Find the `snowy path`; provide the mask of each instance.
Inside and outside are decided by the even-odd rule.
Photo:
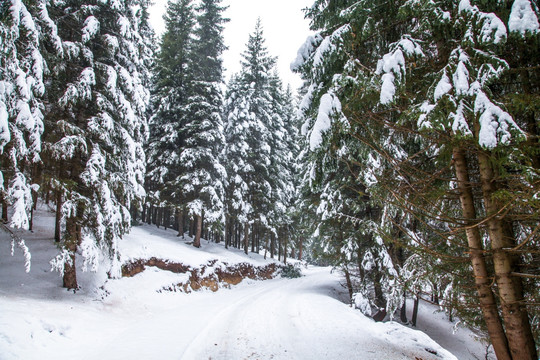
[[[261,282],[250,282],[229,290],[221,290],[216,293],[205,292],[188,295],[176,295],[178,302],[156,311],[159,304],[155,303],[152,310],[141,311],[138,318],[99,345],[99,349],[88,353],[87,359],[106,358],[112,353],[116,354],[115,359],[154,358],[179,359],[336,359],[414,359],[418,357],[424,360],[445,358],[451,360],[451,356],[436,356],[425,350],[436,351],[441,355],[445,352],[421,333],[407,329],[395,324],[376,324],[338,300],[339,277],[330,273],[329,268],[312,268],[300,279],[277,279]]]
[[[50,273],[49,261],[55,254],[54,244],[46,233],[37,231],[28,237],[27,243],[32,253],[32,272],[25,273],[20,250],[11,258],[8,239],[0,236],[0,299],[0,360],[95,359],[171,359],[194,360],[281,359],[285,360],[350,359],[372,360],[379,359],[457,359],[421,332],[412,330],[395,323],[375,323],[339,300],[343,295],[339,274],[332,274],[329,268],[309,267],[299,279],[276,279],[264,281],[246,280],[230,289],[221,289],[217,292],[202,291],[189,294],[158,291],[165,287],[185,281],[186,274],[176,274],[150,267],[134,277],[107,281],[104,270],[98,274],[79,272],[79,279],[83,289],[75,294],[60,288],[61,281],[56,273]],[[179,242],[174,233],[144,227],[134,230],[129,239],[130,248],[123,249],[126,254],[144,252],[164,254],[188,260],[190,264],[204,264],[211,258],[219,258],[230,263],[241,260],[264,264],[262,257],[253,253],[247,258],[206,242],[200,251]],[[151,250],[144,245],[139,251],[134,247],[138,244],[152,244]],[[104,282],[106,291],[100,290]]]

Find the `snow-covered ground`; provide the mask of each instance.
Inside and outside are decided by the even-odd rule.
[[[24,273],[24,259],[20,250],[15,249],[15,256],[10,256],[10,240],[6,233],[0,234],[0,359],[218,359],[467,359],[484,358],[483,351],[462,328],[460,338],[451,333],[452,325],[441,316],[431,316],[432,310],[423,307],[419,317],[419,328],[429,323],[432,330],[456,356],[444,349],[423,333],[395,323],[375,323],[341,301],[344,295],[340,277],[329,268],[309,267],[299,279],[276,279],[264,281],[245,280],[239,285],[213,293],[209,290],[187,293],[159,291],[165,286],[185,281],[186,276],[150,267],[134,277],[108,281],[104,269],[95,273],[78,271],[78,279],[82,289],[75,293],[61,289],[61,279],[57,273],[51,273],[49,261],[58,252],[52,240],[51,217],[42,212],[36,224],[36,232],[24,235],[32,255],[31,273]],[[174,260],[195,267],[214,259],[229,264],[248,262],[255,265],[264,265],[270,261],[257,254],[243,255],[241,251],[226,250],[220,245],[203,242],[203,249],[195,249],[176,237],[172,230],[166,231],[149,226],[135,227],[121,244],[122,260],[154,257]]]

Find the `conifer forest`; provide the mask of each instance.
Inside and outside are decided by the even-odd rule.
[[[222,56],[227,47],[222,31],[229,21],[223,0],[167,0],[163,34],[157,35],[148,18],[152,0],[0,0],[0,171],[1,233],[10,234],[12,251],[22,251],[29,272],[32,255],[22,231],[32,231],[40,217],[39,204],[46,206],[54,216],[51,268],[59,274],[57,286],[77,290],[81,272],[105,266],[110,279],[123,277],[120,243],[134,228],[143,226],[167,229],[197,249],[208,241],[247,255],[260,254],[281,264],[296,263],[329,266],[341,274],[349,301],[362,313],[407,322],[407,298],[416,310],[420,299],[437,305],[451,322],[454,318],[483,335],[498,360],[538,360],[540,353],[540,4],[535,0],[316,0],[303,11],[312,31],[290,66],[304,81],[299,90],[285,84],[276,68],[276,56],[267,49],[263,16],[246,36],[240,71],[226,79]]]

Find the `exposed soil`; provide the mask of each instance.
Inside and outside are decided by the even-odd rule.
[[[218,263],[216,259],[199,268],[195,268],[179,263],[170,262],[153,257],[145,260],[140,259],[129,263],[122,266],[122,277],[132,277],[144,271],[148,265],[149,266],[176,273],[190,273],[189,281],[185,283],[174,284],[169,287],[163,289],[163,291],[180,291],[188,293],[192,291],[197,291],[203,289],[209,289],[214,292],[221,287],[228,287],[239,284],[242,280],[248,278],[254,280],[266,280],[274,278],[281,265],[274,263],[258,267],[248,263],[241,263],[233,265],[229,265],[225,263]]]

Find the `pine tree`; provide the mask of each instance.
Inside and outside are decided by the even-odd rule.
[[[182,213],[187,197],[179,183],[181,175],[180,153],[189,137],[185,132],[189,119],[186,109],[189,97],[192,96],[192,85],[194,77],[193,51],[194,45],[194,32],[196,21],[195,13],[192,1],[188,0],[169,1],[165,17],[166,30],[162,37],[154,70],[152,104],[154,114],[150,120],[150,137],[146,146],[148,159],[146,186],[149,196],[156,205],[171,205],[179,208],[178,212]]]
[[[39,17],[47,18],[47,11],[40,11],[44,6],[44,2],[37,2],[28,6],[20,0],[3,2],[0,6],[2,17],[0,25],[0,155],[2,166],[0,173],[0,196],[2,204],[2,219],[7,222],[7,208],[10,203],[13,208],[11,226],[28,229],[30,223],[28,215],[33,206],[32,189],[36,190],[38,186],[33,184],[33,173],[40,162],[41,138],[43,131],[43,97],[45,89],[44,78],[46,66],[41,51]]]
[[[46,139],[46,151],[45,168],[54,188],[63,193],[64,201],[61,208],[64,230],[61,245],[62,253],[50,263],[63,274],[64,287],[77,289],[75,254],[79,248],[84,258],[83,269],[96,269],[102,254],[111,261],[110,276],[120,275],[117,241],[129,230],[131,219],[129,209],[146,195],[143,186],[145,167],[145,157],[142,144],[147,134],[146,114],[149,97],[147,89],[149,77],[148,69],[150,52],[147,48],[150,39],[142,37],[152,33],[146,21],[148,2],[131,0],[93,5],[80,0],[72,0],[61,3],[48,4],[49,13],[61,40],[61,50],[55,42],[47,44],[51,80],[47,88],[47,98],[52,107],[45,114]]]
[[[221,89],[223,75],[222,62],[220,56],[225,48],[222,35],[223,25],[227,20],[220,14],[226,9],[219,6],[220,1],[212,0],[205,0],[199,5],[198,27],[195,31],[195,36],[192,53],[193,63],[197,63],[193,70],[193,80],[190,86],[190,93],[185,110],[186,114],[186,122],[183,129],[186,139],[179,156],[180,172],[180,177],[177,183],[185,197],[185,205],[189,215],[196,218],[199,225],[205,217],[207,223],[216,225],[223,223],[223,197],[224,189],[223,182],[226,176],[225,170],[218,159],[224,145],[223,124],[221,117],[222,100]],[[194,243],[195,247],[200,247],[201,227],[198,225]]]
[[[231,80],[226,98],[226,106],[225,111],[227,122],[225,127],[226,145],[224,158],[227,159],[228,187],[229,192],[227,196],[234,217],[242,224],[244,231],[244,251],[248,253],[249,235],[249,226],[259,226],[263,228],[269,228],[267,215],[271,207],[271,195],[273,191],[271,183],[271,162],[272,140],[271,128],[274,114],[272,103],[271,85],[270,81],[275,59],[268,55],[260,21],[258,20],[254,31],[249,37],[246,50],[243,56],[241,73]]]

